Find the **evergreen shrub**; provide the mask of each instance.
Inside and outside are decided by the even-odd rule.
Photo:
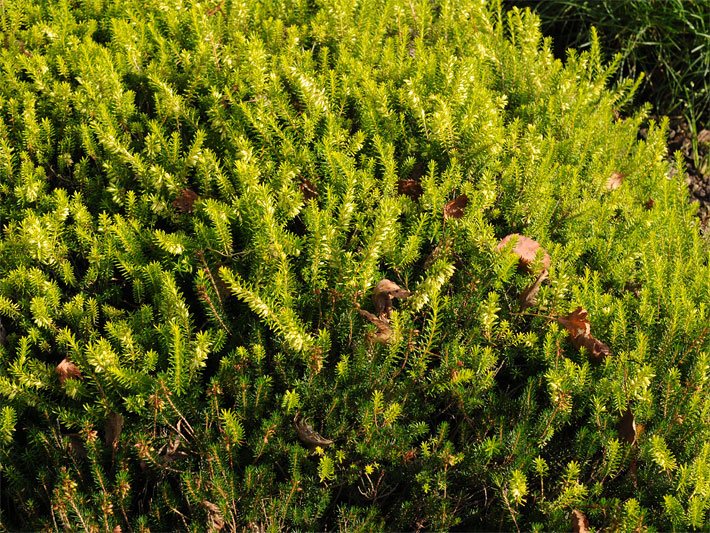
[[[0,526],[9,529],[124,530],[427,530],[707,529],[710,500],[710,257],[680,175],[671,175],[665,156],[665,123],[652,125],[646,140],[636,140],[645,109],[625,117],[635,84],[606,87],[615,66],[602,63],[598,43],[562,63],[554,58],[533,14],[476,1],[298,0],[20,0],[0,3],[3,44],[0,66]]]

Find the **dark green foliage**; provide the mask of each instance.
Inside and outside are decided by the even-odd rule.
[[[6,335],[0,349],[0,525],[9,529],[130,530],[280,529],[325,530],[568,529],[572,510],[584,512],[593,527],[617,530],[706,528],[710,494],[710,257],[679,176],[670,177],[664,157],[664,124],[651,126],[647,141],[635,139],[644,112],[619,121],[612,117],[631,97],[634,87],[604,88],[613,68],[602,65],[598,45],[562,64],[554,59],[532,15],[471,2],[295,2],[19,1],[3,4],[0,102],[0,315]],[[551,255],[550,279],[542,284],[535,306],[520,314],[518,296],[536,278],[517,267],[517,257],[496,243],[511,232],[536,239]],[[555,320],[580,306],[588,310],[593,335],[610,347],[611,355],[596,363]],[[371,293],[384,277],[413,294],[394,299],[388,322],[378,327]],[[618,430],[623,419],[636,424],[635,441]],[[444,216],[445,205],[456,199],[463,216]],[[619,188],[606,187],[614,171],[625,175]]]

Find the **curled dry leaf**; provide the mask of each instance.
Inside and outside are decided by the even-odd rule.
[[[571,342],[578,349],[583,346],[589,351],[590,355],[594,360],[599,361],[610,354],[610,348],[604,343],[591,335],[591,326],[588,317],[588,312],[580,306],[575,311],[564,317],[557,317],[558,322],[566,328],[569,334]]]
[[[59,378],[60,383],[64,384],[65,380],[71,378],[76,379],[80,379],[82,376],[80,369],[72,362],[65,358],[58,364],[55,370]]]
[[[193,190],[189,189],[183,189],[178,196],[172,203],[173,207],[182,213],[193,213],[193,203],[197,200],[198,196]]]
[[[547,278],[548,274],[547,270],[543,270],[534,283],[525,289],[520,295],[519,300],[522,311],[537,304],[536,298],[542,283]]]
[[[377,327],[377,332],[374,336],[374,340],[382,344],[386,344],[390,339],[393,333],[389,325],[387,318],[380,318],[373,314],[365,310],[358,308],[358,313],[364,317]]]
[[[588,312],[581,307],[577,307],[573,312],[566,316],[557,318],[558,322],[564,326],[572,337],[574,338],[582,336],[590,336],[591,326],[588,317]]]
[[[636,443],[637,439],[637,427],[634,416],[630,408],[628,408],[623,415],[618,425],[619,434],[622,440],[632,445]]]
[[[80,434],[76,433],[66,435],[68,438],[68,451],[74,455],[78,459],[87,459],[87,452]]]
[[[444,219],[455,218],[453,219],[458,219],[463,218],[464,210],[468,204],[468,198],[466,194],[462,194],[453,200],[447,203],[444,208]]]
[[[531,272],[531,266],[534,262],[537,256],[538,250],[541,250],[542,256],[542,264],[544,270],[548,270],[551,263],[551,258],[545,249],[541,247],[538,242],[526,236],[515,233],[503,238],[498,244],[496,249],[500,252],[511,240],[516,239],[513,251],[519,258],[519,264],[526,272]]]
[[[625,177],[623,173],[617,171],[613,171],[607,181],[605,186],[606,190],[611,191],[618,189],[621,185]]]
[[[299,439],[305,444],[310,447],[317,447],[315,446],[325,447],[330,446],[334,442],[331,440],[323,437],[313,429],[313,427],[297,412],[293,420],[293,423]]]
[[[698,134],[697,139],[698,143],[703,144],[709,144],[710,146],[710,130],[706,129],[702,129]]]
[[[112,411],[108,416],[105,425],[105,445],[115,450],[118,445],[118,440],[122,430],[124,422],[123,416]]]
[[[305,178],[301,178],[300,189],[304,197],[304,200],[307,201],[314,199],[318,196],[318,192],[316,186],[312,182]]]
[[[589,533],[589,522],[587,518],[584,513],[578,510],[572,510],[572,529],[574,533]]]
[[[413,200],[418,200],[421,196],[423,194],[423,190],[420,182],[414,179],[403,179],[398,181],[398,193],[402,195],[407,196]]]
[[[387,279],[382,279],[375,288],[373,295],[373,300],[376,312],[381,317],[390,317],[392,309],[392,300],[395,298],[405,299],[411,296],[411,292],[403,289],[393,282]]]
[[[224,519],[220,511],[219,507],[215,504],[204,499],[201,503],[203,507],[207,510],[208,516],[208,531],[212,532],[215,531],[219,531],[223,529],[225,525]]]

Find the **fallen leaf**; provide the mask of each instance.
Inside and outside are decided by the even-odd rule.
[[[698,134],[697,138],[697,142],[701,144],[710,144],[710,130],[706,129],[702,129]]]
[[[411,292],[403,289],[393,282],[387,279],[382,279],[375,288],[373,295],[373,300],[376,312],[378,316],[389,318],[392,310],[392,301],[394,298],[407,299],[411,294]]]
[[[373,314],[365,310],[358,308],[358,313],[367,319],[376,326],[378,331],[374,336],[374,339],[378,342],[384,344],[388,342],[393,333],[389,325],[389,321],[385,318],[380,318]]]
[[[122,430],[124,422],[123,416],[112,411],[108,416],[105,425],[105,445],[115,450],[118,445],[118,440]]]
[[[620,437],[626,442],[632,445],[636,443],[637,437],[637,428],[633,413],[629,407],[620,420],[618,428]]]
[[[218,506],[215,504],[204,499],[201,503],[208,513],[208,531],[219,531],[224,528],[225,523],[222,515]]]
[[[70,378],[75,379],[80,379],[82,376],[80,369],[72,362],[65,358],[59,363],[55,369],[55,371],[58,375],[60,383],[64,384],[65,380]]]
[[[542,250],[542,263],[544,270],[548,270],[551,263],[551,258],[544,248],[536,241],[526,236],[515,233],[506,236],[498,243],[497,248],[498,251],[502,250],[511,240],[516,239],[513,251],[519,258],[519,265],[528,272],[531,272],[531,266],[534,262],[537,256],[538,250]]]
[[[193,203],[197,200],[198,196],[193,190],[189,189],[183,189],[180,193],[178,197],[172,203],[173,207],[182,213],[193,213]]]
[[[459,219],[463,217],[464,210],[468,204],[468,198],[466,194],[462,194],[453,200],[447,203],[444,208],[444,219],[452,218]]]
[[[312,182],[305,178],[301,178],[300,189],[304,197],[304,200],[307,201],[314,199],[318,196],[318,192],[316,186]]]
[[[117,525],[113,528],[112,533],[122,533],[122,529],[120,525]]]
[[[76,458],[81,459],[85,459],[87,456],[87,452],[84,445],[84,441],[78,433],[67,434],[68,440],[68,451],[72,453]]]
[[[416,201],[423,194],[423,190],[421,185],[419,181],[412,179],[403,179],[398,181],[398,193],[407,196]]]
[[[591,330],[591,326],[588,317],[588,312],[581,307],[577,307],[573,312],[566,316],[557,318],[558,322],[566,328],[572,338],[576,338],[582,336],[590,336]]]
[[[623,173],[617,171],[613,171],[607,181],[605,186],[606,190],[611,191],[618,189],[621,185],[625,177]]]
[[[572,510],[572,529],[574,533],[588,533],[589,529],[589,522],[585,514],[578,510]]]
[[[591,335],[591,325],[588,318],[588,312],[581,307],[577,307],[573,312],[566,316],[557,318],[557,321],[565,327],[569,333],[572,344],[578,349],[583,346],[589,351],[590,355],[594,360],[599,361],[611,353],[610,348],[604,343]]]
[[[604,343],[593,337],[589,336],[575,339],[573,337],[572,342],[577,348],[584,346],[589,351],[591,358],[598,362],[601,361],[604,357],[609,356],[611,352],[609,347]]]
[[[547,270],[543,270],[542,272],[533,283],[522,292],[519,298],[521,309],[521,311],[538,304],[536,298],[542,283],[547,278],[548,274]]]
[[[323,437],[313,429],[313,428],[306,420],[302,418],[299,412],[297,412],[293,420],[294,426],[297,432],[298,437],[302,442],[310,447],[317,447],[315,446],[325,447],[334,444],[332,440]]]

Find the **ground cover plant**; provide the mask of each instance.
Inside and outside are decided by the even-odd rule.
[[[562,63],[554,58],[533,14],[481,2],[377,1],[62,1],[21,0],[2,4],[0,74],[0,524],[6,529],[133,530],[412,530],[704,529],[710,504],[710,255],[680,173],[671,174],[665,155],[665,125],[651,122],[645,140],[636,136],[646,112],[628,109],[634,82],[606,88],[615,66],[602,63],[598,43]]]
[[[547,35],[555,35],[556,48],[562,55],[567,47],[583,48],[590,45],[589,34],[593,26],[607,47],[622,54],[621,72],[633,77],[645,74],[646,78],[642,85],[641,96],[654,104],[656,114],[684,114],[696,134],[707,122],[710,104],[710,2],[706,0],[627,0],[622,2],[611,0],[552,0],[546,1],[520,0],[513,3],[534,8],[542,20],[543,32]]]

